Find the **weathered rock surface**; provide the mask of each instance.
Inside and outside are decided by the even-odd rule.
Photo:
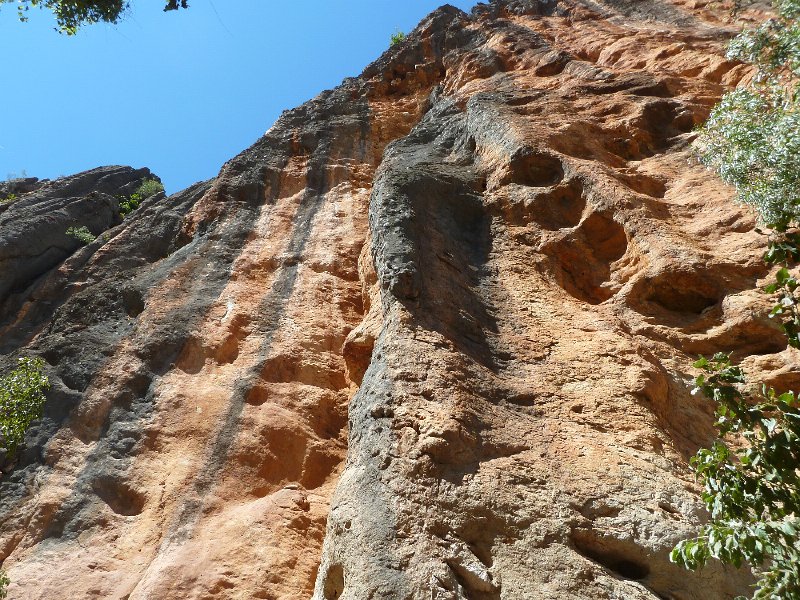
[[[691,355],[729,349],[778,387],[800,382],[795,353],[763,314],[761,250],[765,242],[726,188],[691,159],[691,134],[723,92],[747,73],[722,55],[732,30],[721,13],[684,0],[498,0],[467,15],[449,6],[437,11],[359,76],[284,115],[255,145],[227,163],[217,178],[166,198],[154,197],[120,223],[112,197],[149,173],[119,168],[101,169],[37,187],[0,210],[0,370],[24,354],[44,356],[53,385],[43,421],[31,432],[15,467],[0,480],[0,557],[12,580],[11,598],[183,599],[188,598],[374,598],[491,599],[622,598],[725,599],[747,590],[747,575],[717,566],[692,575],[668,563],[668,551],[704,519],[686,459],[713,435],[711,408],[689,393]],[[61,234],[74,221],[104,235],[85,247],[68,243]]]
[[[0,305],[8,301],[10,296],[23,292],[38,278],[58,265],[83,245],[80,241],[66,234],[69,227],[85,227],[95,236],[122,222],[119,212],[119,198],[130,196],[145,179],[155,179],[147,168],[136,170],[127,167],[105,167],[50,182],[31,178],[9,181],[0,192],[0,197],[16,197],[0,206]],[[12,312],[6,307],[5,313]]]

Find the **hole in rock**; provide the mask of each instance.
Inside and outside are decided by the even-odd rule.
[[[592,262],[586,262],[584,257],[579,252],[570,252],[571,249],[566,249],[563,255],[564,259],[556,274],[556,281],[567,293],[581,301],[591,304],[599,304],[613,296],[611,291],[600,286],[609,278],[609,270],[601,265],[596,268]]]
[[[629,130],[624,138],[619,138],[606,142],[606,149],[626,160],[641,160],[651,156],[674,143],[676,137],[692,130],[695,124],[695,119],[691,110],[674,100],[663,99],[651,100],[641,108],[641,113],[629,123]]]
[[[657,288],[647,299],[658,304],[667,309],[676,312],[686,312],[700,314],[704,309],[716,304],[717,300],[714,298],[692,290],[683,289],[669,285],[665,285]]]
[[[512,96],[505,99],[505,104],[509,106],[523,106],[539,100],[546,95],[544,92],[535,91],[531,94],[521,94]]]
[[[362,335],[358,336],[348,336],[345,341],[342,348],[342,354],[345,361],[349,378],[358,385],[361,385],[365,373],[370,364],[375,342],[374,336],[369,335]]]
[[[119,396],[118,402],[120,406],[129,407],[136,399],[143,398],[147,395],[152,381],[152,376],[145,372],[137,372],[130,375],[125,382],[125,386]]]
[[[127,483],[111,477],[101,477],[92,482],[92,489],[103,502],[115,513],[124,516],[134,516],[141,513],[146,500],[145,495],[130,487]]]
[[[555,278],[558,284],[572,296],[590,304],[598,304],[610,298],[615,292],[605,284],[611,280],[611,263],[622,257],[627,249],[627,238],[624,228],[609,217],[598,213],[594,213],[585,219],[574,234],[548,247],[543,247],[542,251],[552,257],[555,268]]]
[[[605,261],[612,262],[620,258],[625,254],[627,247],[627,238],[624,228],[611,218],[600,213],[592,213],[584,222],[581,228],[587,242],[591,248],[593,256]]]
[[[131,317],[136,317],[144,311],[144,301],[140,291],[132,288],[126,288],[121,291],[121,295],[127,315]]]
[[[344,590],[344,580],[343,567],[338,564],[330,566],[326,574],[323,589],[323,593],[325,600],[334,600],[339,598],[342,594]]]
[[[500,600],[500,591],[493,584],[488,583],[477,577],[468,569],[459,563],[447,561],[450,567],[464,593],[463,597],[472,600]]]
[[[634,78],[629,81],[634,85],[626,91],[632,95],[646,97],[671,98],[675,95],[668,82],[663,80],[659,81],[658,80],[646,81],[643,79],[637,80]]]
[[[599,539],[589,532],[574,532],[573,541],[576,551],[585,557],[601,565],[624,579],[639,581],[646,578],[650,573],[650,568],[637,558],[641,553],[641,549],[632,544],[627,544],[619,540],[609,539]]]
[[[651,75],[646,73],[632,73],[619,76],[614,76],[604,80],[593,82],[590,86],[586,86],[586,92],[601,95],[623,92],[636,96],[646,96],[664,98],[675,96],[666,81],[657,79]]]
[[[189,374],[196,374],[200,372],[205,364],[206,354],[205,349],[201,341],[193,337],[186,341],[177,363],[178,368]]]
[[[48,349],[40,355],[50,366],[56,366],[59,364],[61,356],[57,349]]]
[[[526,225],[531,222],[537,223],[545,230],[554,231],[564,228],[570,228],[575,226],[580,222],[586,202],[583,196],[583,187],[580,181],[576,180],[547,189],[539,189],[521,186],[511,186],[507,188],[510,202],[509,210],[506,215],[508,222],[513,225]]]
[[[667,189],[665,182],[659,179],[640,173],[629,174],[627,173],[618,173],[617,178],[628,187],[634,191],[655,198],[662,198],[665,196]]]
[[[753,322],[750,328],[740,333],[737,337],[734,343],[739,346],[734,354],[734,359],[739,355],[744,356],[776,354],[786,349],[788,345],[788,341],[782,331],[776,328],[764,325],[759,326]]]
[[[700,314],[706,309],[717,304],[722,296],[715,286],[698,275],[691,273],[672,272],[664,274],[650,281],[649,290],[644,299],[672,312],[683,313]]]
[[[566,66],[571,60],[571,56],[567,54],[553,51],[544,55],[537,66],[533,69],[534,75],[541,77],[548,77],[557,75],[563,72]]]
[[[642,118],[643,122],[649,124],[654,132],[664,135],[673,135],[676,133],[684,133],[690,131],[694,125],[694,121],[691,112],[678,102],[673,100],[667,100],[663,99],[650,102],[644,106],[642,113]]]
[[[326,389],[339,390],[348,387],[343,371],[332,364],[302,360],[302,355],[281,354],[267,359],[262,370],[261,377],[263,381],[273,383],[291,383],[295,382]]]
[[[580,181],[576,180],[567,185],[557,187],[553,193],[548,206],[550,210],[548,211],[549,221],[544,221],[541,226],[545,227],[550,226],[554,229],[573,227],[579,223],[586,204],[583,194],[583,187]]]
[[[558,183],[564,178],[564,172],[561,160],[551,155],[526,149],[522,149],[513,155],[508,168],[509,172],[506,183],[515,183],[535,187],[548,187]]]
[[[534,406],[537,402],[537,398],[535,393],[528,393],[522,392],[520,393],[516,393],[510,394],[507,398],[507,402],[520,406],[527,406],[525,407]]]
[[[239,344],[240,340],[236,332],[234,332],[226,337],[222,343],[214,350],[214,358],[219,365],[233,363],[238,358],[239,352]]]
[[[638,580],[645,578],[649,574],[649,570],[647,567],[635,562],[624,559],[616,559],[610,566],[611,569],[619,573],[623,577],[627,579]]]
[[[615,137],[602,140],[602,144],[605,150],[616,156],[621,158],[625,161],[632,161],[641,160],[653,154],[647,143],[643,138],[641,133],[631,133],[625,137]]]

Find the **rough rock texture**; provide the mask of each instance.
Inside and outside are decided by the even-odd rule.
[[[71,227],[86,227],[92,234],[97,235],[122,221],[119,211],[119,198],[130,196],[145,179],[156,179],[147,168],[136,170],[127,167],[104,167],[51,182],[31,178],[9,181],[0,191],[0,197],[15,198],[0,205],[0,306],[16,293],[23,292],[40,276],[58,265],[83,245],[80,241],[65,232]],[[8,307],[3,313],[11,312]]]
[[[731,192],[691,159],[692,131],[723,92],[747,74],[744,67],[723,59],[724,42],[733,32],[722,13],[687,0],[498,0],[467,15],[449,6],[437,11],[359,76],[284,115],[255,145],[225,165],[217,178],[167,198],[153,198],[119,224],[112,197],[144,173],[117,167],[90,172],[33,189],[0,212],[0,370],[23,354],[44,356],[53,385],[43,420],[30,434],[15,467],[0,480],[0,553],[15,598],[182,599],[194,598],[503,599],[609,598],[715,600],[747,591],[747,574],[714,566],[692,575],[668,563],[668,550],[704,519],[686,459],[713,435],[711,408],[688,392],[690,355],[729,349],[780,388],[800,382],[795,353],[763,314],[765,299],[757,290],[764,242],[747,213],[730,202]],[[85,247],[67,244],[60,232],[75,218],[102,235]]]

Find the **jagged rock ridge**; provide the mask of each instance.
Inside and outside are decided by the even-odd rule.
[[[449,6],[440,9],[359,76],[284,115],[256,144],[226,164],[217,178],[167,198],[154,197],[120,223],[112,198],[150,173],[123,168],[100,169],[23,193],[0,211],[0,259],[21,265],[0,274],[0,368],[8,368],[20,354],[44,356],[54,385],[42,423],[28,436],[27,449],[0,482],[0,556],[12,579],[12,598],[613,598],[723,599],[747,589],[746,575],[717,567],[691,575],[668,563],[667,552],[703,519],[686,460],[712,434],[710,409],[688,393],[688,355],[727,348],[779,387],[797,382],[796,360],[773,325],[759,316],[760,239],[749,216],[730,202],[730,192],[691,159],[692,130],[746,69],[723,58],[724,40],[733,33],[720,12],[682,1],[498,0],[467,15]],[[77,218],[101,235],[85,248],[54,240]]]

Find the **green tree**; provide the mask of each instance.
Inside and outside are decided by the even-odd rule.
[[[32,6],[51,10],[55,15],[59,31],[70,35],[75,33],[82,25],[100,22],[118,23],[129,6],[129,2],[125,0],[0,0],[0,4],[8,4],[13,3],[17,5],[18,13],[22,21],[26,20],[26,13]],[[164,11],[176,10],[180,8],[188,8],[188,0],[167,0]]]
[[[704,485],[703,499],[711,514],[711,520],[701,530],[697,538],[683,541],[672,551],[671,560],[693,570],[702,566],[712,557],[737,567],[746,562],[755,567],[758,577],[754,599],[800,600],[800,546],[798,542],[800,523],[800,410],[793,391],[779,395],[765,385],[758,391],[742,392],[746,377],[741,368],[732,364],[727,354],[719,353],[710,359],[702,358],[693,365],[703,371],[696,379],[696,390],[717,404],[716,423],[721,438],[709,449],[701,449],[691,462],[694,471]],[[733,450],[723,439],[730,434],[738,435],[745,443]]]
[[[729,46],[728,58],[753,63],[758,71],[751,83],[725,95],[712,112],[696,144],[702,161],[716,170],[724,181],[735,186],[739,200],[754,207],[761,223],[780,233],[797,223],[800,214],[800,89],[800,0],[774,0],[778,15],[755,29],[746,31],[735,38]]]
[[[28,358],[24,357],[19,359],[17,368],[7,374],[0,377],[0,441],[9,456],[13,456],[24,440],[24,435],[33,421],[41,417],[45,399],[45,392],[49,387],[49,381],[43,370],[44,362],[38,358]]]
[[[690,463],[704,487],[702,497],[712,516],[697,537],[677,544],[670,559],[694,571],[712,558],[737,567],[748,562],[758,577],[753,599],[800,600],[800,405],[793,391],[779,394],[766,386],[747,388],[744,370],[732,364],[728,355],[720,352],[710,359],[702,358],[693,365],[701,370],[695,390],[716,403],[718,439],[710,449],[701,449]],[[728,57],[749,62],[757,67],[753,82],[726,95],[712,113],[695,144],[702,160],[736,188],[738,200],[753,207],[760,223],[770,230],[770,244],[763,260],[776,268],[774,282],[764,290],[776,297],[770,316],[779,320],[791,346],[800,349],[800,314],[796,292],[799,279],[791,272],[800,257],[800,33],[800,0],[774,0],[776,16],[757,28],[740,34],[730,45]]]

